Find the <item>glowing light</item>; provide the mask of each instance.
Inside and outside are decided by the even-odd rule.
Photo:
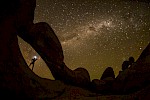
[[[32,57],[36,59],[37,59],[37,56]]]

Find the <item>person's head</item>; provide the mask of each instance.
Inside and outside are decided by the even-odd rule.
[[[129,57],[129,61],[130,63],[134,63],[135,61],[136,60],[132,57]]]

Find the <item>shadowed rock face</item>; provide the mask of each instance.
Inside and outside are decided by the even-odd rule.
[[[6,0],[7,2],[3,0],[0,2],[5,5],[6,9],[1,6],[0,11],[7,10],[3,12],[5,13],[1,13],[0,18],[1,18],[0,25],[0,56],[1,54],[0,61],[0,92],[1,92],[3,96],[12,94],[14,97],[21,98],[25,97],[36,98],[42,98],[46,97],[49,98],[53,98],[59,95],[63,92],[65,87],[63,83],[59,81],[54,81],[46,79],[41,78],[36,75],[30,70],[22,56],[19,48],[17,38],[17,34],[27,42],[32,45],[35,50],[39,53],[46,63],[50,69],[55,79],[60,80],[68,84],[84,87],[87,87],[87,85],[90,81],[89,73],[85,69],[81,68],[79,68],[73,71],[68,68],[64,63],[63,60],[64,58],[62,48],[58,39],[54,32],[48,24],[43,22],[41,23],[34,24],[33,21],[34,18],[35,0],[15,0],[14,2]]]
[[[23,99],[28,98],[45,98],[43,97],[53,98],[59,95],[63,92],[65,87],[63,83],[59,81],[54,81],[46,79],[41,78],[36,75],[30,70],[22,56],[22,55],[19,48],[17,38],[17,34],[18,30],[24,30],[28,29],[29,26],[32,25],[35,5],[35,0],[14,0],[14,3],[10,0],[6,2],[2,0],[1,4],[4,4],[3,7],[8,7],[8,8],[0,8],[0,12],[4,9],[7,10],[3,12],[9,12],[7,13],[1,13],[1,17],[2,19],[0,22],[0,96],[6,99],[9,98]],[[10,9],[8,6],[9,5],[10,5]]]
[[[150,63],[150,42],[146,48],[145,48],[140,56],[136,62],[138,65],[144,65],[142,64],[147,65],[145,64],[149,65]],[[133,68],[135,68],[134,65]],[[138,68],[137,66],[136,68]],[[140,67],[139,66],[139,68],[140,68]]]
[[[57,37],[52,29],[48,24],[44,22],[40,22],[40,23],[33,24],[30,29],[31,30],[23,31],[25,30],[20,30],[20,33],[19,31],[18,35],[30,44],[31,44],[31,45],[41,56],[45,61],[51,63],[52,65],[52,63],[60,66],[61,64],[62,66],[64,58],[63,54],[63,51],[60,43]]]

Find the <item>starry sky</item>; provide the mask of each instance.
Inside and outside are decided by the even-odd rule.
[[[63,48],[64,55],[65,59],[64,59],[66,64],[69,68],[73,70],[79,67],[83,67],[83,68],[87,69],[90,75],[91,79],[99,79],[104,71],[108,67],[113,67],[116,76],[121,69],[121,66],[124,60],[128,60],[129,57],[132,56],[137,59],[143,50],[148,44],[150,41],[150,4],[140,2],[113,0],[37,0],[37,3],[35,12],[35,16],[34,23],[41,22],[46,22],[52,27],[59,39]],[[44,62],[31,46],[18,37],[19,39],[19,44],[23,55],[27,63],[29,65],[33,56],[37,56],[38,60],[35,63],[34,72],[38,75],[45,78],[54,79],[50,71]]]

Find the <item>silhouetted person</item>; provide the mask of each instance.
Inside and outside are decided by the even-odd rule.
[[[133,57],[129,57],[129,61],[130,65],[133,65],[131,64],[135,62],[135,59]]]
[[[129,61],[124,61],[122,65],[122,70],[124,70],[128,68],[130,66],[135,62],[135,59],[133,57],[129,57]]]
[[[35,56],[32,60],[32,61],[29,66],[33,65],[32,66],[32,71],[34,67],[34,64],[37,59]]]
[[[122,65],[122,69],[123,71],[128,68],[130,64],[129,61],[124,61]]]

